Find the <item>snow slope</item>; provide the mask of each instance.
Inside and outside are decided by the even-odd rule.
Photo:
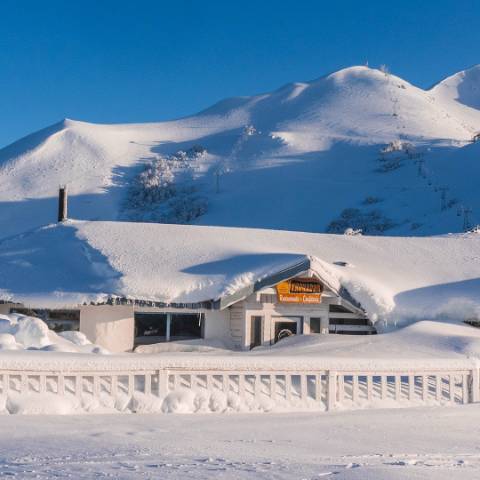
[[[104,301],[110,295],[155,301],[184,303],[207,301],[235,291],[286,267],[296,264],[307,256],[312,258],[313,268],[330,282],[342,285],[360,302],[374,320],[379,316],[386,319],[429,318],[440,316],[463,319],[480,317],[480,235],[476,233],[431,237],[377,237],[317,234],[265,230],[120,222],[90,222],[71,221],[42,228],[0,242],[0,292],[2,298],[37,306],[79,304],[92,301]],[[340,266],[335,262],[345,262],[347,266]]]
[[[462,104],[476,109],[480,109],[480,65],[477,65],[457,73],[443,80],[433,87],[431,91],[436,96],[445,100],[455,100]]]
[[[449,156],[450,171],[456,164],[457,154],[461,156],[465,145],[480,128],[480,112],[473,96],[451,94],[450,83],[463,92],[466,82],[448,79],[426,92],[393,75],[365,67],[351,67],[309,82],[289,84],[271,93],[225,100],[196,115],[175,121],[149,124],[101,125],[65,120],[20,140],[0,151],[0,237],[6,237],[56,220],[56,193],[60,184],[67,184],[70,192],[70,216],[77,219],[110,220],[125,218],[124,202],[131,182],[149,162],[199,144],[209,153],[194,164],[194,181],[197,191],[208,200],[208,212],[194,221],[203,224],[324,232],[345,208],[356,208],[367,214],[373,210],[379,211],[389,225],[388,233],[422,235],[462,231],[463,219],[457,217],[455,208],[442,209],[438,186],[446,182],[452,192],[448,199],[454,205],[472,208],[471,223],[479,223],[480,199],[468,179],[472,178],[471,164],[462,165],[453,178],[444,173],[443,157]],[[387,169],[383,173],[380,150],[394,139],[415,144],[417,157],[409,157],[402,153],[387,156]],[[478,84],[475,73],[468,73],[468,91],[474,91]],[[216,194],[216,174],[220,170],[220,191]],[[368,204],[367,198],[376,198],[376,204]]]

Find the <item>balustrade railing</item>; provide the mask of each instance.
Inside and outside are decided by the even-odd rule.
[[[207,395],[215,393],[237,396],[240,401],[260,402],[269,401],[278,404],[302,406],[312,409],[324,410],[384,407],[402,405],[459,404],[478,402],[480,398],[479,371],[477,367],[471,369],[457,370],[370,371],[341,371],[325,370],[313,371],[240,370],[236,371],[182,369],[131,371],[81,371],[77,372],[43,371],[0,371],[0,386],[3,394],[51,394],[81,398],[86,395],[96,398],[103,396],[132,396],[136,393],[163,398],[172,392],[186,389]]]

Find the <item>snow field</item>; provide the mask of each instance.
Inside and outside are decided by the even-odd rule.
[[[138,478],[247,480],[269,479],[288,480],[317,480],[321,478],[341,480],[477,480],[480,470],[480,457],[478,453],[480,410],[476,404],[462,408],[443,408],[396,410],[376,410],[357,412],[336,412],[325,414],[307,413],[259,415],[226,415],[213,417],[209,415],[124,415],[112,421],[111,415],[98,415],[92,423],[79,416],[2,416],[0,475],[26,479],[75,478],[79,480],[103,477],[129,480]]]

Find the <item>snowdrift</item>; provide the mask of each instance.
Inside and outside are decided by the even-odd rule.
[[[107,301],[111,296],[168,303],[193,303],[219,299],[308,257],[313,268],[331,284],[345,288],[366,310],[373,321],[380,318],[390,322],[440,317],[464,320],[480,317],[480,235],[475,233],[434,237],[377,237],[315,234],[249,229],[114,222],[88,222],[70,221],[63,224],[52,225],[0,242],[0,299],[38,306],[60,306]]]
[[[388,334],[373,336],[314,335],[290,337],[279,342],[272,348],[259,347],[249,352],[236,352],[217,349],[196,350],[195,356],[180,350],[138,354],[84,355],[34,351],[25,352],[13,351],[2,352],[0,359],[2,369],[19,372],[10,374],[10,391],[0,395],[0,413],[23,414],[143,413],[227,413],[307,411],[323,411],[326,403],[313,400],[313,396],[300,397],[300,379],[294,376],[291,381],[294,394],[287,398],[280,382],[274,399],[269,396],[267,387],[257,395],[241,395],[232,388],[227,394],[216,386],[202,382],[191,388],[179,384],[163,395],[145,393],[141,375],[144,371],[173,368],[216,370],[220,372],[245,370],[252,373],[258,370],[275,372],[289,370],[294,372],[326,370],[368,372],[376,371],[389,372],[401,371],[410,372],[435,371],[444,368],[448,371],[478,368],[480,357],[480,329],[461,324],[433,321],[421,321]],[[337,408],[395,408],[416,405],[432,405],[453,404],[447,394],[438,399],[434,394],[425,404],[419,386],[416,398],[391,398],[370,402],[365,398],[359,398],[353,404],[348,400]],[[109,372],[115,373],[121,371],[138,372],[140,380],[132,394],[127,385],[128,376],[118,380],[118,388],[113,396],[108,387],[99,389],[95,395],[92,374],[100,371],[108,382]],[[57,395],[55,378],[47,378],[43,394],[38,389],[39,378],[34,372],[61,371],[64,375],[65,394]],[[18,389],[21,378],[20,372],[29,371],[31,391],[20,395]],[[75,372],[90,372],[83,378],[84,386],[81,395],[75,394]],[[363,377],[361,389],[367,388]]]
[[[58,334],[48,328],[47,324],[38,318],[19,314],[10,314],[8,315],[0,315],[0,352],[8,351],[35,350],[47,352],[56,352],[105,354],[108,353],[105,349],[91,343],[83,333],[72,331],[65,331]]]

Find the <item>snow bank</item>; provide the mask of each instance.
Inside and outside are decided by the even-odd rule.
[[[425,320],[413,322],[401,328],[395,328],[391,326],[382,334],[370,336],[328,335],[301,335],[288,337],[270,347],[257,347],[251,354],[266,357],[272,356],[277,357],[285,356],[294,359],[304,357],[308,358],[315,357],[319,359],[335,359],[339,366],[345,361],[355,362],[365,367],[369,362],[369,368],[374,369],[389,363],[393,364],[402,361],[404,365],[408,365],[413,369],[417,366],[422,365],[425,358],[452,359],[460,357],[467,359],[480,359],[480,329],[463,323],[458,323],[451,321],[442,321]]]
[[[197,352],[201,353],[210,352],[215,352],[224,353],[225,350],[232,349],[232,345],[228,345],[224,342],[219,340],[191,339],[193,340],[185,340],[137,346],[134,351],[135,353],[150,354],[181,352]]]
[[[100,353],[104,354],[108,353],[105,349],[89,342],[85,335],[79,332],[70,331],[62,332],[58,334],[48,328],[47,324],[38,318],[15,313],[7,315],[0,315],[0,351],[17,350],[36,350],[56,352],[83,353]]]
[[[74,352],[73,345],[45,355],[44,348],[26,351],[4,351],[0,353],[0,369],[11,372],[8,393],[0,396],[0,413],[25,414],[147,413],[226,413],[308,411],[323,411],[326,403],[313,400],[313,385],[307,386],[311,394],[302,400],[299,372],[328,370],[357,372],[413,372],[478,368],[480,364],[480,329],[464,324],[433,321],[422,321],[382,335],[368,336],[316,335],[287,337],[271,348],[259,347],[249,352],[236,352],[217,349],[196,349],[194,355],[183,350],[138,354],[87,355]],[[163,369],[182,369],[196,371],[216,371],[219,375],[210,382],[200,373],[194,386],[190,388],[190,379],[180,378],[174,386],[170,381],[170,391],[164,397],[145,393],[142,372]],[[292,394],[288,402],[281,378],[275,385],[276,396],[271,399],[269,377],[264,374],[258,394],[254,396],[255,387],[252,382],[255,371],[292,372]],[[394,408],[424,404],[421,395],[412,401],[405,398],[368,401],[363,397],[338,408]],[[239,371],[251,372],[251,376],[245,377],[244,395],[239,395],[234,372],[228,393],[223,390],[222,374]],[[40,377],[35,372],[63,371],[65,395],[56,395],[58,386],[53,376],[45,378],[44,393],[40,393]],[[116,394],[112,396],[109,372],[123,372],[136,373],[133,395],[128,385],[128,375],[118,375]],[[30,393],[20,396],[21,372],[29,371]],[[75,372],[91,372],[83,376],[83,388],[80,397],[75,394]],[[98,395],[94,395],[93,372],[102,372]],[[432,395],[427,404],[436,405],[451,401],[447,398],[436,399]],[[1,338],[4,344],[13,344],[15,336],[3,333]],[[73,335],[75,341],[82,343],[86,339]],[[42,343],[36,336],[35,342]]]
[[[226,394],[218,390],[190,389],[180,387],[171,391],[164,397],[136,392],[131,397],[122,392],[114,398],[105,393],[98,398],[94,398],[91,394],[84,392],[80,398],[68,392],[61,396],[51,392],[20,394],[11,391],[7,396],[0,397],[0,414],[26,414],[33,415],[48,414],[69,415],[73,414],[126,413],[154,413],[177,414],[212,413],[244,413],[253,412],[257,413],[299,411],[325,411],[324,405],[310,398],[304,401],[294,398],[288,402],[280,397],[274,402],[266,395],[256,401],[248,396],[243,399],[233,392]]]

